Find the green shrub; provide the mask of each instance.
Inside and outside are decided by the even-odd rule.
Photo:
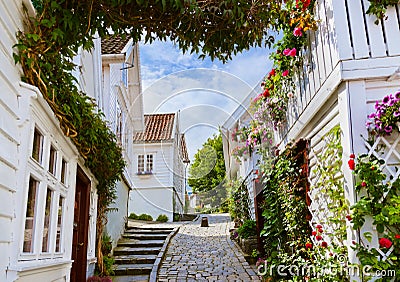
[[[156,220],[156,221],[163,222],[167,222],[169,220],[167,215],[163,214],[159,215]]]
[[[137,219],[142,220],[149,221],[153,221],[153,219],[151,215],[145,214],[140,214]]]
[[[237,231],[240,237],[245,239],[251,237],[251,236],[255,236],[257,235],[256,228],[256,222],[253,220],[246,220],[241,227],[239,227]]]
[[[130,219],[138,219],[138,215],[134,214],[136,213],[132,213],[127,217]]]

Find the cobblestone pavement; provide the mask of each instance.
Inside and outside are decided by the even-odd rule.
[[[196,221],[181,226],[179,231],[171,241],[164,259],[158,274],[158,281],[256,281],[260,281],[253,269],[249,265],[245,260],[241,252],[229,238],[229,228],[232,226],[228,215],[225,214],[221,215],[207,215],[209,224],[209,227],[200,227],[200,223],[201,217]]]

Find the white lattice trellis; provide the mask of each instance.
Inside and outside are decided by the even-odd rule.
[[[329,134],[319,140],[319,143],[311,147],[310,152],[310,174],[309,178],[310,186],[310,190],[308,194],[311,200],[309,207],[309,210],[312,216],[312,220],[309,223],[314,230],[316,224],[322,224],[324,231],[322,235],[327,243],[334,243],[339,246],[343,246],[343,241],[335,236],[333,236],[335,232],[340,226],[329,221],[329,219],[335,216],[334,211],[333,213],[332,208],[340,204],[331,198],[324,190],[329,189],[326,185],[330,185],[330,181],[320,172],[323,170],[329,169],[332,165],[341,161],[341,148],[330,148],[330,154],[323,156],[324,152],[328,149],[330,143],[334,141],[332,135]],[[333,176],[338,183],[343,183],[343,174],[339,173]],[[313,243],[317,244],[315,237],[312,237]]]

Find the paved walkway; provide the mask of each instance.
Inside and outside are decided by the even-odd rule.
[[[258,277],[254,271],[245,260],[242,254],[233,242],[229,239],[229,228],[232,226],[228,214],[221,215],[207,215],[209,223],[209,227],[200,227],[200,218],[196,222],[192,222],[181,226],[179,231],[171,241],[164,260],[159,271],[158,278],[160,282],[165,281],[260,281]]]

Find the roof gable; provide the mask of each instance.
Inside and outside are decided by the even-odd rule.
[[[136,133],[133,138],[133,142],[139,143],[142,142],[157,142],[171,140],[173,139],[172,133],[173,133],[175,114],[173,113],[169,113],[167,114],[158,114],[144,115],[145,123],[145,131]]]

